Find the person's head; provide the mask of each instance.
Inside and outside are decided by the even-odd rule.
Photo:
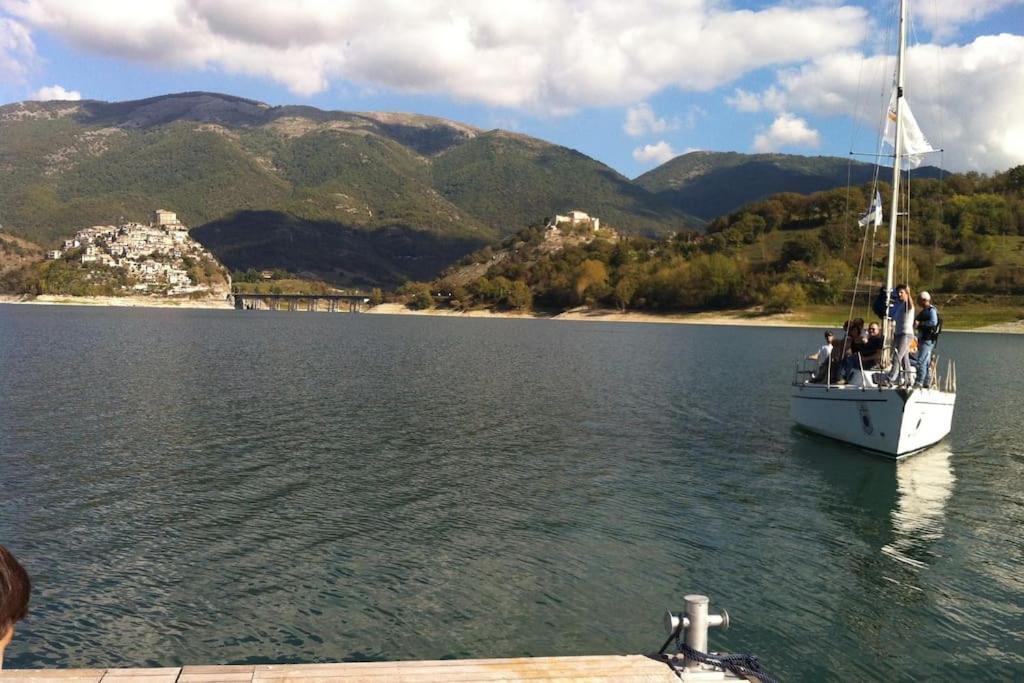
[[[921,291],[918,296],[918,301],[923,307],[927,307],[931,305],[931,294],[927,291]]]
[[[909,288],[905,284],[900,284],[895,288],[897,296],[899,300],[904,302],[909,301]]]
[[[878,322],[873,322],[868,325],[868,335],[872,337],[879,336],[881,333],[881,328]]]
[[[829,330],[824,331],[824,337],[826,341],[826,343],[830,343],[833,341],[834,337],[833,333]]]
[[[0,544],[0,668],[2,668],[3,652],[13,636],[14,630],[14,624],[26,616],[28,606],[31,587],[29,576],[25,570],[5,547]]]

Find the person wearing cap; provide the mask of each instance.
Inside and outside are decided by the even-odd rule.
[[[833,348],[834,336],[831,330],[825,330],[824,334],[825,342],[817,352],[808,356],[808,360],[815,360],[819,363],[817,371],[811,381],[815,383],[819,383],[825,380],[827,371],[830,361]]]
[[[916,376],[915,387],[928,387],[931,381],[930,372],[930,363],[933,349],[937,340],[938,320],[938,313],[936,308],[932,305],[930,293],[926,291],[920,291],[918,298],[921,309],[915,318],[918,346],[916,366]]]

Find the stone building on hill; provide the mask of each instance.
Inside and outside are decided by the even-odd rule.
[[[600,229],[600,219],[596,217],[592,217],[585,212],[578,210],[570,210],[567,215],[556,215],[547,223],[546,230],[560,230],[563,225],[572,228],[583,226],[588,228],[595,233]]]

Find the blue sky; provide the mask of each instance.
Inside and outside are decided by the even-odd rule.
[[[115,101],[189,90],[219,91],[275,104],[300,103],[327,109],[405,111],[441,116],[485,128],[512,129],[577,149],[633,177],[678,153],[695,149],[847,155],[852,143],[859,151],[874,149],[874,120],[883,106],[880,87],[892,65],[884,39],[894,13],[890,2],[736,2],[640,0],[633,4],[566,0],[531,0],[515,4],[434,0],[366,4],[321,0],[297,0],[291,5],[260,0],[154,0],[148,8],[119,0],[72,3],[59,0],[0,0],[0,102],[56,96]],[[934,145],[944,147],[943,163],[955,169],[999,170],[1024,162],[1024,25],[1024,5],[1018,0],[922,0],[914,5],[913,75],[921,85],[909,93],[918,120]]]

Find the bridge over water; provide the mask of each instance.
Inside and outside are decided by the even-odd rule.
[[[253,293],[232,293],[230,297],[236,310],[270,310],[303,311],[346,312],[354,313],[364,311],[369,302],[369,296],[357,294],[275,294]]]

